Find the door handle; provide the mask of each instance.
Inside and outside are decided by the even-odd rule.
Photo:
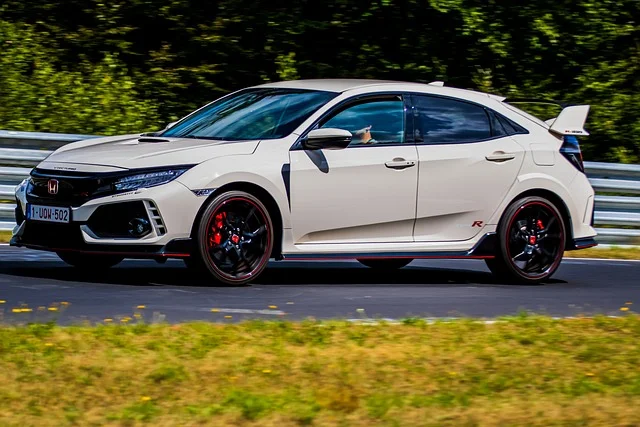
[[[385,163],[386,167],[391,169],[400,170],[408,168],[415,166],[416,162],[414,161],[408,161],[403,158],[394,158],[393,160]]]
[[[511,153],[506,153],[501,151],[497,151],[485,157],[487,161],[498,162],[503,162],[511,160],[515,158],[515,154]]]

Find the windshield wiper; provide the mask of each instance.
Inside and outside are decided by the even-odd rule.
[[[219,137],[201,136],[191,135],[187,135],[185,136],[180,136],[176,138],[180,138],[197,139],[212,140],[216,140],[223,141],[228,140],[230,139]]]

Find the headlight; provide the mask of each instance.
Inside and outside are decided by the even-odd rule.
[[[15,189],[15,193],[18,194],[24,192],[28,184],[30,178],[25,178]]]
[[[161,185],[169,182],[178,177],[188,170],[188,168],[182,168],[180,169],[174,169],[143,173],[127,176],[116,180],[113,185],[115,190],[120,191],[125,191],[151,187]]]

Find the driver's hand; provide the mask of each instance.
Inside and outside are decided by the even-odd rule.
[[[355,132],[355,136],[359,138],[361,142],[366,144],[371,142],[372,138],[371,133],[370,131],[372,127],[371,125],[368,126],[359,130]]]

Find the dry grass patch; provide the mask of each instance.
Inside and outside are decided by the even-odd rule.
[[[0,243],[7,243],[10,241],[12,234],[10,231],[0,231]]]
[[[117,325],[66,328],[42,324],[0,328],[0,425],[77,425],[100,424],[127,425],[269,425],[278,426],[315,425],[323,426],[418,425],[632,425],[640,419],[640,318],[631,314],[620,319],[604,318],[555,321],[544,317],[511,318],[491,326],[467,320],[429,324],[419,320],[407,320],[403,325],[361,325],[344,322],[250,322],[234,325],[195,323],[176,325]]]
[[[614,247],[597,247],[574,251],[565,252],[565,257],[574,258],[591,258],[614,259],[640,260],[640,247]]]

